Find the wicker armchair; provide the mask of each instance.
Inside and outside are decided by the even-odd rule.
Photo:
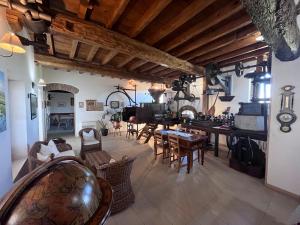
[[[37,154],[40,150],[41,146],[41,144],[48,145],[48,141],[38,141],[40,142],[35,142],[29,151],[28,158],[30,170],[32,170],[41,165],[45,163],[46,162],[42,161],[38,160],[37,155]],[[58,143],[60,144],[56,144],[58,151],[61,152],[72,150],[72,149],[71,145],[64,143]]]
[[[84,153],[87,151],[102,151],[102,144],[101,137],[99,133],[96,129],[92,128],[84,128],[79,131],[79,135],[81,140],[81,148],[80,155],[82,159],[85,159]],[[87,133],[91,131],[92,130],[94,131],[95,139],[99,142],[95,144],[91,144],[87,145],[84,143],[83,135],[83,132],[87,132]]]
[[[119,212],[125,209],[130,206],[134,202],[135,198],[132,188],[130,176],[133,162],[134,162],[135,158],[129,158],[125,156],[122,160],[100,166],[96,171],[97,177],[100,177],[106,180],[111,184],[113,191],[113,202],[111,210],[112,214]]]

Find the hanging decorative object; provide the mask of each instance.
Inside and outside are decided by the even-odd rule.
[[[11,53],[8,55],[0,55],[3,57],[9,57],[13,56],[14,53],[23,54],[26,52],[26,51],[23,46],[18,36],[13,33],[9,32],[8,32],[3,35],[3,36],[0,40],[0,49],[6,50],[7,51]]]
[[[293,109],[294,105],[294,95],[295,93],[291,91],[295,88],[295,87],[291,85],[287,85],[280,88],[284,91],[280,94],[282,95],[281,102],[281,108],[279,114],[277,115],[277,119],[280,123],[281,125],[280,130],[283,132],[287,133],[291,131],[291,124],[292,124],[296,121],[297,117],[295,114]]]

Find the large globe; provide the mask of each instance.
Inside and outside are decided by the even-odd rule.
[[[62,162],[52,166],[48,172],[43,174],[39,177],[26,189],[18,200],[14,203],[14,207],[11,209],[6,221],[4,224],[11,225],[34,225],[38,224],[49,225],[81,225],[86,223],[94,214],[99,207],[102,196],[101,190],[98,184],[97,179],[93,173],[87,167],[75,162]]]

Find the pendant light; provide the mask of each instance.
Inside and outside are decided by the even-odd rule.
[[[18,36],[13,33],[9,32],[8,32],[3,35],[3,36],[0,40],[0,49],[3,49],[11,53],[10,55],[0,55],[3,57],[9,57],[13,56],[14,53],[20,54],[24,54],[26,51],[23,46]]]

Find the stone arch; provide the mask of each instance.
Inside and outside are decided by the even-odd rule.
[[[49,83],[51,84],[47,84],[46,89],[48,92],[51,91],[65,91],[69,92],[73,94],[77,94],[79,91],[79,89],[71,85],[56,83]]]

